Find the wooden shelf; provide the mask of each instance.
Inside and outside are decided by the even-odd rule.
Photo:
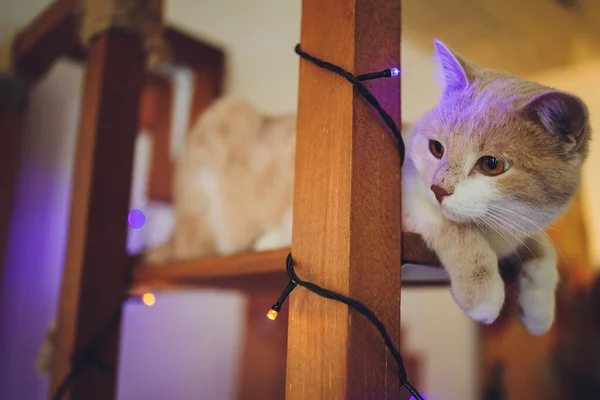
[[[199,260],[184,260],[171,262],[163,264],[142,264],[135,267],[133,271],[134,291],[148,290],[168,290],[205,287],[246,291],[256,291],[270,288],[276,285],[284,286],[288,279],[285,270],[285,260],[291,249],[285,248],[276,250],[261,252],[249,252],[226,256],[219,256],[209,257]],[[402,263],[406,272],[406,278],[403,282],[403,286],[419,286],[442,285],[448,284],[444,272],[434,254],[428,250],[420,237],[414,234],[405,234],[403,240],[404,259]]]
[[[290,248],[270,251],[241,253],[229,256],[221,256],[209,257],[199,260],[184,260],[171,262],[167,264],[143,264],[134,268],[133,273],[134,290],[140,290],[157,289],[161,290],[206,287],[247,291],[259,290],[272,287],[274,285],[285,285],[288,279],[285,270],[285,261]]]

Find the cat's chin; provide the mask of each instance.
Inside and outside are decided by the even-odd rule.
[[[459,214],[447,208],[442,206],[440,209],[445,218],[453,222],[461,224],[473,223],[476,219],[476,216],[470,215],[465,215]]]

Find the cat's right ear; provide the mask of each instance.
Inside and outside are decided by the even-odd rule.
[[[535,122],[540,124],[546,131],[556,136],[559,140],[565,144],[567,151],[578,147],[588,140],[590,132],[589,122],[588,109],[584,102],[578,97],[567,93],[556,90],[548,90],[525,103],[524,108],[530,119]]]
[[[469,64],[457,54],[452,51],[443,43],[439,39],[434,39],[434,43],[436,54],[442,74],[444,87],[444,94],[448,94],[461,91],[467,88],[472,79],[472,73]]]

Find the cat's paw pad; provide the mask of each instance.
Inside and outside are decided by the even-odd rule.
[[[522,291],[519,297],[519,319],[525,328],[533,335],[543,335],[548,332],[552,325],[554,320],[555,302],[554,293],[539,289],[537,290],[530,289]]]
[[[486,324],[492,324],[498,317],[504,304],[505,296],[504,284],[499,275],[493,276],[489,279],[485,281],[479,281],[469,280],[465,284],[453,285],[453,295],[459,305],[471,319]]]

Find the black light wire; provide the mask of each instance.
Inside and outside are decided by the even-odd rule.
[[[360,82],[362,81],[376,79],[376,78],[391,77],[391,70],[387,69],[381,72],[371,73],[355,76],[351,73],[336,65],[319,59],[305,52],[301,49],[300,44],[297,44],[294,51],[302,58],[307,60],[320,67],[340,75],[353,84],[358,91],[378,112],[395,137],[398,141],[400,156],[400,164],[403,166],[405,155],[405,145],[399,129],[393,119],[381,105],[374,95]]]
[[[301,286],[322,297],[344,303],[364,316],[376,327],[397,364],[400,387],[405,387],[416,400],[424,400],[420,394],[410,383],[407,379],[407,375],[402,356],[389,335],[385,326],[377,316],[364,304],[357,300],[319,286],[311,282],[305,281],[299,278],[295,271],[293,258],[290,252],[286,260],[286,272],[290,280],[284,291],[271,310],[279,312],[286,299],[296,286]],[[398,139],[401,165],[404,163],[405,147],[401,134],[393,119],[381,106],[377,100],[361,82],[362,81],[393,76],[390,69],[378,72],[355,76],[338,66],[314,57],[302,50],[299,44],[295,46],[295,52],[301,57],[322,68],[341,75],[351,83],[358,91],[378,112],[394,135]]]

